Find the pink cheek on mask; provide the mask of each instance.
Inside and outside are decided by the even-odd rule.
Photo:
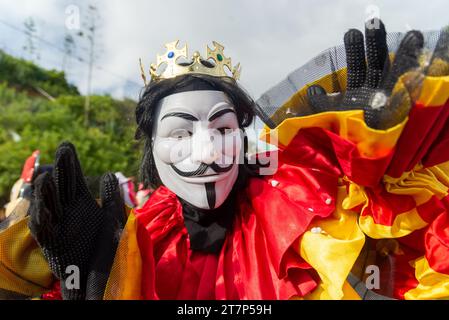
[[[158,157],[162,161],[168,164],[180,162],[190,156],[191,150],[190,143],[191,145],[190,139],[186,139],[178,140],[167,138],[161,138],[155,140],[154,147],[154,155]]]
[[[240,135],[236,133],[237,134],[230,134],[223,137],[221,144],[220,149],[224,155],[231,157],[235,156],[239,153],[241,149],[242,143]]]

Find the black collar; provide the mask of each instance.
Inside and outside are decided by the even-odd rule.
[[[196,251],[215,254],[219,254],[224,243],[227,231],[232,229],[234,217],[239,209],[238,196],[246,187],[249,177],[257,175],[250,170],[246,165],[240,163],[238,177],[228,197],[222,205],[218,208],[211,210],[200,209],[179,198],[183,208],[183,214],[185,226],[188,232],[190,240],[190,249]]]
[[[233,190],[223,204],[218,208],[211,210],[206,210],[195,207],[183,200],[179,199],[183,208],[183,214],[185,226],[188,232],[190,240],[190,249],[196,251],[208,253],[218,254],[223,246],[227,231],[231,229],[236,210],[237,210],[236,197],[234,190]]]

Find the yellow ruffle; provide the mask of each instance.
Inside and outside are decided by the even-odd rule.
[[[395,178],[385,175],[383,179],[386,190],[390,193],[402,195],[412,195],[417,205],[421,205],[429,201],[432,196],[436,196],[439,200],[448,195],[449,185],[449,172],[447,169],[449,162],[446,163],[427,168],[422,168],[422,165],[417,165],[412,171],[406,172],[399,178]]]
[[[424,256],[414,261],[412,264],[415,269],[415,274],[416,278],[419,282],[419,284],[416,288],[412,289],[405,293],[404,297],[408,300],[414,300],[421,299],[419,300],[430,299],[449,299],[449,275],[444,274],[436,272],[430,267],[428,262]]]
[[[414,170],[404,173],[400,178],[393,178],[385,175],[383,179],[383,184],[386,191],[392,194],[412,196],[417,206],[428,202],[433,195],[440,199],[447,196],[449,188],[449,163],[445,163],[429,168],[423,168],[419,164]],[[428,224],[420,215],[416,207],[410,211],[404,212],[398,215],[391,226],[377,224],[371,216],[359,216],[359,224],[364,233],[370,237],[375,239],[390,238],[398,238],[407,235],[416,230],[423,228]],[[347,196],[343,202],[343,208],[347,209],[351,209],[362,205],[361,213],[368,205],[368,197],[363,187],[349,181],[349,191]]]
[[[332,217],[315,221],[311,226],[311,231],[307,231],[301,238],[299,251],[301,256],[318,272],[322,283],[319,286],[308,298],[330,299],[342,299],[346,297],[359,298],[357,294],[347,288],[346,280],[357,258],[363,247],[365,240],[365,236],[358,226],[356,213],[342,208],[341,203],[346,194],[345,186],[341,186],[338,191],[337,204],[336,209]]]
[[[305,300],[330,300],[329,294],[323,282],[321,282],[315,290],[303,298]],[[357,293],[347,281],[345,281],[342,288],[342,294],[343,294],[340,300],[361,300],[361,298]],[[293,298],[294,300],[298,300],[298,298]]]
[[[421,218],[416,209],[411,210],[400,214],[396,217],[392,226],[387,226],[376,223],[371,216],[359,216],[359,223],[360,227],[366,235],[372,238],[376,239],[397,238],[405,236],[415,231],[425,227],[428,224]]]
[[[261,139],[276,144],[281,147],[287,146],[301,129],[306,128],[317,127],[328,130],[355,144],[360,154],[366,157],[381,157],[389,154],[397,142],[408,119],[395,126],[386,130],[378,130],[368,127],[364,121],[363,110],[354,110],[352,111],[336,111],[319,113],[307,116],[290,118],[286,119],[275,129],[264,128]]]

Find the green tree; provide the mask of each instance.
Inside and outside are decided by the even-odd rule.
[[[79,95],[78,89],[75,86],[68,83],[65,78],[65,73],[53,70],[46,70],[38,66],[31,62],[13,57],[0,50],[0,82],[7,82],[9,86],[14,86],[20,90],[24,90],[33,95],[37,95],[36,88],[41,88],[52,96],[55,97],[65,94],[74,95]]]
[[[41,164],[53,164],[55,150],[62,141],[71,141],[76,146],[84,171],[87,176],[97,177],[108,171],[120,171],[129,176],[136,176],[140,157],[140,147],[134,139],[135,125],[134,116],[135,102],[128,100],[120,101],[108,96],[92,96],[89,120],[89,127],[84,127],[84,99],[73,86],[67,84],[62,73],[42,70],[31,63],[6,56],[7,64],[0,58],[0,98],[0,205],[4,204],[8,197],[11,187],[19,177],[25,160],[34,150],[39,149],[42,155]],[[51,101],[30,93],[27,87],[33,81],[39,81],[40,85],[45,86],[56,96],[55,100]],[[7,75],[3,67],[23,71],[28,77],[18,74],[14,75]]]

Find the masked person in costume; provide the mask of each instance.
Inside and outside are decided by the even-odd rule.
[[[105,299],[286,299],[307,294],[317,286],[318,276],[301,257],[294,246],[314,216],[324,216],[332,213],[337,177],[334,167],[323,165],[323,169],[315,174],[310,167],[300,167],[296,161],[285,166],[283,184],[292,186],[290,191],[274,187],[274,180],[257,176],[256,170],[245,159],[245,143],[241,130],[252,123],[255,112],[255,102],[236,84],[240,68],[231,66],[231,60],[223,55],[223,47],[216,42],[214,50],[208,49],[208,55],[202,59],[199,53],[194,53],[192,63],[178,64],[178,58],[187,56],[186,48],[178,49],[175,41],[167,45],[167,54],[158,57],[159,64],[167,64],[164,72],[158,73],[156,65],[151,67],[152,82],[146,87],[136,111],[138,127],[137,136],[144,138],[145,147],[141,170],[144,183],[158,186],[143,207],[130,213],[120,239],[112,268],[106,286]],[[92,268],[91,257],[97,260],[98,236],[108,212],[108,205],[98,206],[88,194],[74,147],[66,142],[57,151],[54,176],[40,176],[35,183],[35,201],[31,210],[30,228],[43,250],[52,270],[61,281],[62,298],[81,299],[90,296]],[[80,266],[82,283],[80,289],[68,288],[65,270],[70,265]],[[310,184],[321,185],[321,191],[307,190]],[[323,154],[323,163],[331,162]]]
[[[43,174],[37,178],[28,222],[31,232],[39,244],[52,272],[60,281],[63,299],[326,299],[359,298],[346,280],[363,253],[366,236],[379,239],[405,238],[418,234],[419,243],[433,242],[435,232],[445,244],[446,216],[444,167],[434,167],[449,159],[432,158],[430,172],[422,173],[435,188],[403,186],[395,193],[385,174],[388,166],[396,160],[396,148],[400,149],[402,136],[409,128],[417,100],[408,93],[421,89],[419,99],[441,97],[440,86],[423,79],[418,62],[424,40],[419,32],[409,32],[402,41],[390,67],[385,28],[366,30],[367,66],[361,33],[353,30],[345,35],[347,88],[328,96],[332,77],[344,78],[343,69],[298,89],[275,115],[268,115],[253,102],[237,84],[239,66],[233,67],[217,42],[204,58],[196,51],[190,63],[177,62],[180,57],[188,59],[186,47],[179,49],[176,41],[167,45],[167,52],[150,68],[151,82],[147,85],[136,110],[137,136],[145,141],[141,172],[145,184],[157,187],[143,207],[125,214],[116,177],[107,173],[101,183],[101,207],[88,192],[74,146],[66,142],[57,149],[54,174]],[[256,112],[271,128],[266,132],[278,136],[278,170],[270,175],[261,175],[262,166],[249,164],[242,130],[251,123]],[[389,272],[387,267],[381,270],[384,277],[393,277],[395,291],[389,296],[398,297],[396,286],[405,298],[423,298],[418,293],[406,295],[402,283],[414,279],[415,289],[425,292],[427,298],[440,298],[447,279],[442,276],[432,278],[430,288],[426,277]],[[437,251],[413,249],[436,268],[425,271],[445,273],[444,246],[430,245]],[[439,130],[426,140],[430,155],[447,143],[442,123],[446,118],[438,118]],[[73,265],[79,268],[81,281],[77,287],[69,286],[67,268]],[[398,255],[409,249],[404,246],[385,245],[382,252]],[[392,128],[384,122],[392,111],[396,115]],[[407,251],[400,261],[411,261]],[[414,72],[414,76],[404,79],[405,74]],[[397,82],[408,84],[397,88]],[[308,115],[296,111],[309,110]],[[158,70],[163,63],[166,70]]]

